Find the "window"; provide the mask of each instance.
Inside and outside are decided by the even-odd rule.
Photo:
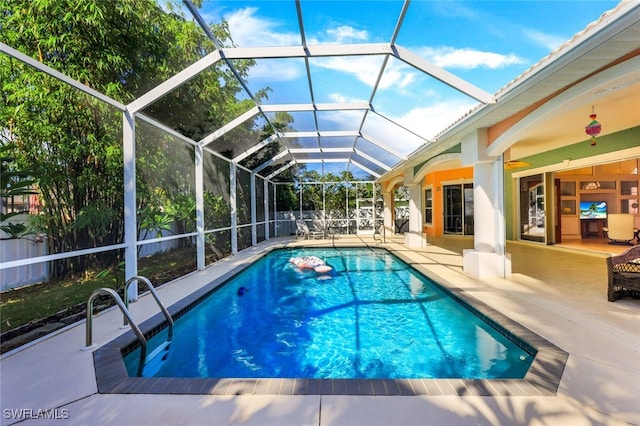
[[[2,198],[2,214],[19,213],[28,213],[37,206],[31,205],[31,197],[28,195],[16,195]]]
[[[425,208],[424,221],[427,224],[433,224],[433,188],[425,188],[424,203]]]

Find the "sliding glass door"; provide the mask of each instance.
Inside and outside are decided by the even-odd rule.
[[[444,207],[444,227],[443,231],[446,234],[473,235],[474,230],[473,207],[473,183],[463,183],[465,184],[443,185]]]
[[[542,174],[520,178],[520,206],[519,210],[520,214],[520,237],[524,240],[543,242],[545,241],[546,227],[545,202],[545,191],[544,178]]]

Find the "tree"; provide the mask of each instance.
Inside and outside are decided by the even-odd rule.
[[[117,243],[123,241],[123,157],[121,143],[121,113],[113,108],[5,55],[0,55],[0,80],[2,84],[0,119],[17,148],[16,166],[31,170],[39,177],[39,186],[44,204],[43,218],[47,225],[49,252],[56,253]],[[3,42],[53,68],[125,104],[131,101],[213,50],[215,46],[192,21],[184,18],[177,7],[169,3],[165,8],[151,0],[42,0],[27,2],[0,0],[0,25]],[[145,109],[145,113],[192,137],[224,123],[246,109],[246,105],[235,98],[242,87],[224,64],[220,64],[192,83],[180,88]],[[148,171],[138,183],[139,209],[160,207],[163,213],[168,213],[160,203],[170,202],[174,208],[172,214],[188,226],[189,200],[193,195],[189,173],[173,168],[176,141],[166,134],[151,143],[143,135],[140,139],[138,165]],[[56,276],[83,269],[89,265],[112,264],[117,253],[56,261],[53,270]],[[224,45],[232,44],[226,24],[212,27],[213,32]],[[252,61],[238,61],[235,65],[240,77],[245,77]]]

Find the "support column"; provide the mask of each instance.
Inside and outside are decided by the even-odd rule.
[[[137,261],[137,218],[136,214],[137,208],[136,194],[135,139],[135,118],[128,110],[123,112],[123,150],[124,172],[124,229],[125,255],[125,282],[138,274]],[[130,301],[136,301],[138,297],[138,281],[133,281],[128,289],[128,294],[124,297],[128,297]]]
[[[413,174],[411,171],[410,176],[405,175],[405,184],[408,188],[409,194],[409,230],[405,234],[405,245],[410,248],[416,248],[426,246],[426,241],[423,235],[422,229],[423,225],[422,212],[422,186],[420,181],[416,183],[413,180]]]
[[[196,247],[197,269],[202,271],[205,267],[205,246],[204,203],[204,177],[203,154],[202,146],[196,144],[195,149],[195,187],[196,209],[196,230],[197,234],[196,239]]]
[[[494,277],[508,277],[511,273],[511,260],[505,249],[506,243],[504,213],[504,177],[502,157],[490,157],[486,156],[487,142],[486,129],[474,133],[462,139],[462,150],[463,164],[472,164],[474,171],[474,249],[463,250],[463,267],[465,272],[477,278]]]
[[[394,216],[394,208],[393,191],[391,192],[382,192],[384,212],[383,213],[383,224],[385,229],[385,233],[389,235],[395,235]]]

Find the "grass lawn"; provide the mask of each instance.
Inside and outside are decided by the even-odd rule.
[[[103,277],[96,271],[88,271],[81,277],[71,277],[64,280],[47,282],[1,293],[0,298],[0,310],[1,332],[3,333],[33,321],[45,318],[66,309],[85,303],[95,289],[105,287],[116,289],[124,285],[121,271],[118,282],[113,272]],[[152,283],[156,287],[196,269],[194,249],[190,248],[184,248],[138,260],[139,275],[147,277]],[[140,286],[141,291],[145,291],[146,287]]]
[[[5,332],[38,319],[45,318],[67,308],[86,302],[95,289],[103,287],[115,288],[115,279],[112,275],[101,279],[97,278],[77,278],[39,284],[8,291],[1,294],[0,305],[1,331]]]

